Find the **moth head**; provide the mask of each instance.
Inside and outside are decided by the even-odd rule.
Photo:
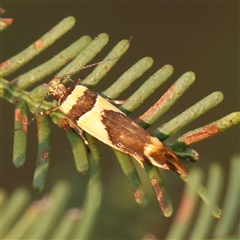
[[[56,101],[61,101],[66,98],[67,94],[68,96],[72,90],[72,88],[62,83],[58,83],[60,82],[56,80],[59,78],[54,78],[46,84],[43,85],[47,87],[48,87],[49,91],[48,95],[53,95]]]

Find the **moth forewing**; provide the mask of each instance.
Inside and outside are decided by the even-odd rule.
[[[172,170],[183,176],[186,176],[188,171],[171,149],[166,146],[156,138],[152,136],[108,101],[100,96],[96,93],[83,86],[78,85],[73,88],[60,83],[60,84],[52,83],[49,88],[55,99],[59,101],[59,109],[66,117],[66,119],[71,127],[85,140],[85,139],[82,135],[82,131],[86,132],[107,145],[113,148],[130,155],[138,161],[143,166],[142,162],[147,162],[157,167],[169,170]]]

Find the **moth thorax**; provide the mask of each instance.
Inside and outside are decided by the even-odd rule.
[[[71,93],[72,89],[72,88],[63,84],[58,84],[56,88],[52,88],[52,90],[50,86],[50,91],[51,91],[55,99],[55,100],[59,101],[60,100],[62,101]]]

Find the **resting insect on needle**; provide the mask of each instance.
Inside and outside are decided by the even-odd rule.
[[[41,116],[58,110],[63,113],[70,127],[74,129],[82,138],[86,144],[88,144],[82,133],[86,132],[107,145],[124,153],[128,154],[138,161],[143,168],[143,162],[149,163],[157,167],[174,171],[185,177],[188,172],[183,164],[172,150],[166,146],[159,140],[155,137],[151,135],[145,130],[128,117],[109,101],[100,96],[96,93],[81,85],[69,86],[63,82],[65,79],[69,80],[72,74],[80,70],[103,63],[117,57],[122,50],[129,42],[117,53],[111,57],[104,60],[98,63],[91,64],[79,69],[77,69],[61,78],[59,83],[59,77],[53,78],[47,85],[49,89],[48,95],[53,95],[58,102],[58,105],[44,112],[40,112]]]

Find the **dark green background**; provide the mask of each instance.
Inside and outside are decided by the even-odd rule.
[[[115,67],[95,90],[99,92],[109,85],[133,64],[143,57],[152,56],[155,62],[152,68],[142,76],[128,93],[119,98],[125,99],[152,74],[165,64],[172,64],[175,70],[173,76],[155,92],[150,100],[131,116],[134,119],[149,107],[184,73],[190,70],[196,72],[196,81],[178,102],[175,106],[156,123],[155,127],[167,121],[207,95],[215,91],[223,91],[225,98],[221,104],[185,128],[180,134],[216,120],[232,112],[239,110],[239,3],[235,2],[136,2],[100,2],[62,1],[40,2],[2,1],[2,6],[6,11],[3,17],[10,17],[14,19],[13,25],[2,33],[1,56],[1,61],[5,61],[35,41],[64,18],[68,16],[74,16],[77,22],[74,28],[43,53],[7,79],[12,79],[49,59],[83,35],[89,35],[93,38],[104,31],[110,35],[109,43],[95,61],[101,60],[119,40],[133,36],[130,49]],[[147,233],[153,233],[162,239],[165,235],[174,217],[167,219],[162,216],[148,182],[144,181],[150,201],[146,208],[142,208],[136,205],[124,177],[112,152],[108,151],[108,147],[101,144],[103,168],[104,200],[97,224],[93,234],[93,238],[112,239],[138,239]],[[2,100],[1,107],[1,128],[2,186],[9,192],[20,186],[25,186],[31,191],[31,187],[36,155],[36,126],[34,122],[29,128],[29,140],[26,165],[19,169],[15,169],[12,165],[13,119],[14,106]],[[78,174],[74,166],[69,145],[65,138],[64,133],[53,125],[53,140],[52,161],[46,186],[43,192],[48,192],[59,177],[69,179],[73,186],[73,195],[69,207],[79,207],[84,196],[87,176]],[[216,160],[223,166],[227,177],[230,156],[239,151],[239,125],[227,131],[193,146],[200,154],[200,162],[195,164],[203,169],[207,173],[208,166]],[[176,210],[180,200],[183,183],[174,173],[164,171],[163,175]],[[34,199],[39,199],[43,193],[33,195]],[[144,179],[146,175],[141,171]],[[85,76],[82,70],[81,77]]]

